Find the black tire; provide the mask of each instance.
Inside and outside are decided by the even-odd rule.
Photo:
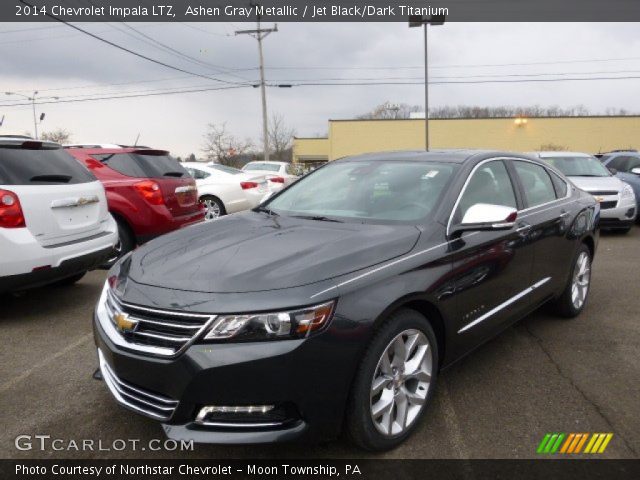
[[[200,202],[207,206],[207,210],[205,213],[205,221],[210,221],[220,217],[226,215],[226,210],[224,205],[222,201],[218,198],[212,195],[204,195],[200,198]],[[213,206],[219,211],[218,215],[214,217],[210,217],[210,208],[205,204],[209,203]]]
[[[69,286],[75,284],[85,276],[87,272],[85,271],[63,279],[56,282],[55,285],[62,286]]]
[[[572,291],[578,260],[583,253],[586,254],[589,261],[589,271],[591,268],[592,259],[590,250],[585,244],[581,244],[576,253],[573,260],[571,269],[567,283],[561,295],[552,303],[553,311],[559,316],[567,318],[573,318],[580,314],[586,305],[590,288],[590,271],[589,274],[589,282],[585,299],[579,307],[576,307],[572,299]]]
[[[118,218],[115,218],[118,228],[118,242],[114,250],[114,255],[106,262],[102,266],[102,268],[107,269],[111,268],[119,259],[127,253],[135,248],[136,244],[135,238],[129,226],[122,220]]]
[[[385,451],[396,447],[408,438],[417,427],[428,406],[434,391],[438,372],[438,349],[436,336],[428,320],[422,315],[416,311],[408,309],[402,309],[393,313],[382,325],[375,334],[368,347],[363,357],[354,381],[346,413],[346,432],[353,443],[366,450],[373,451]],[[431,350],[432,361],[431,366],[431,379],[428,385],[424,403],[411,424],[403,432],[393,435],[385,435],[378,430],[374,423],[371,407],[372,383],[383,354],[391,342],[403,332],[409,330],[416,330],[423,334],[427,341]]]

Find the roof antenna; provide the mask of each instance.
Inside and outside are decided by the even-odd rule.
[[[138,140],[139,142],[140,134],[139,132],[134,143],[134,146],[137,146]]]

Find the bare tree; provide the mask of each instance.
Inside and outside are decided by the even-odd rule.
[[[44,140],[54,142],[61,144],[66,144],[70,142],[71,138],[71,134],[68,130],[61,128],[48,132],[41,133],[41,139]]]
[[[226,130],[226,122],[221,124],[209,123],[207,131],[204,136],[205,141],[202,150],[207,160],[212,161],[226,165],[235,166],[237,158],[248,152],[253,145],[250,139],[240,140]]]
[[[269,142],[273,159],[283,161],[292,161],[292,141],[296,132],[295,129],[285,124],[283,115],[275,113],[271,116],[269,128],[268,130]]]
[[[401,119],[410,117],[410,113],[422,111],[423,107],[416,105],[409,105],[404,103],[394,104],[386,100],[385,102],[375,107],[369,112],[358,116],[359,119]]]

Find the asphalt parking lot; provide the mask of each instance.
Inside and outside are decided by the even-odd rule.
[[[614,437],[602,458],[638,458],[640,449],[640,227],[627,235],[603,234],[594,264],[592,288],[588,305],[579,319],[565,320],[552,317],[543,310],[528,317],[442,374],[434,400],[416,434],[399,448],[382,456],[392,458],[535,458],[537,445],[546,432],[614,432]],[[174,458],[196,458],[367,457],[343,440],[316,446],[303,445],[244,447],[197,445],[192,452],[144,451],[20,451],[14,447],[15,436],[44,434],[67,440],[93,439],[109,446],[114,439],[140,439],[142,446],[150,439],[164,439],[160,425],[117,406],[102,383],[92,379],[96,358],[91,332],[91,312],[105,278],[104,271],[95,271],[73,287],[46,288],[14,296],[0,297],[0,326],[2,342],[0,358],[0,458]]]

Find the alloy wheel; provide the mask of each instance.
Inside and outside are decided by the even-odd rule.
[[[432,349],[427,338],[420,330],[410,329],[404,331],[395,337],[386,347],[379,360],[372,379],[370,395],[370,411],[376,429],[385,436],[395,436],[403,433],[415,422],[424,406],[430,386],[433,364]]]
[[[571,295],[573,305],[576,309],[580,309],[585,303],[588,292],[590,281],[590,276],[591,268],[589,255],[584,251],[580,253],[574,268]]]
[[[204,199],[202,203],[206,206],[205,216],[205,220],[208,221],[213,220],[219,217],[221,213],[221,210],[219,205],[215,200],[211,199]]]

